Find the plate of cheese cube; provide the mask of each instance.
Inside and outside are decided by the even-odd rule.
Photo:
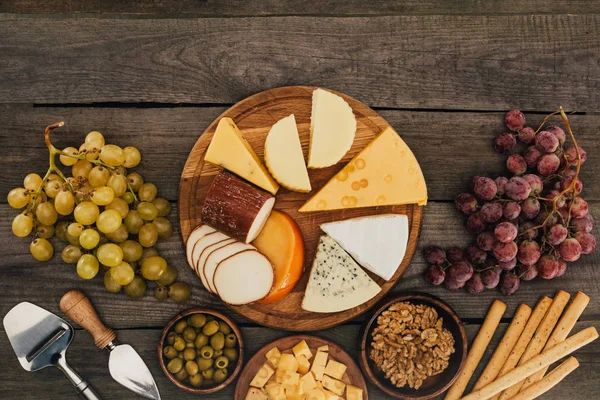
[[[257,352],[249,361],[241,373],[236,387],[234,399],[239,400],[368,400],[368,395],[365,381],[358,366],[344,350],[333,342],[314,336],[298,335],[283,338],[269,344]]]

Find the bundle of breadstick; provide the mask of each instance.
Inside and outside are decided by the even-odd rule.
[[[481,375],[475,384],[471,393],[463,397],[464,392],[497,328],[506,309],[506,304],[498,300],[493,303],[470,349],[464,366],[457,379],[447,392],[445,400],[529,400],[537,398],[551,389],[578,367],[579,363],[572,356],[546,375],[550,365],[598,338],[598,333],[594,327],[590,327],[568,337],[589,302],[589,297],[580,291],[567,308],[570,295],[563,291],[558,291],[553,299],[542,297],[533,310],[523,303],[517,309],[511,322]]]

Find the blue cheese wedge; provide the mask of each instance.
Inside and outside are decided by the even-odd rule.
[[[341,221],[321,224],[321,229],[331,237],[363,267],[386,280],[390,280],[394,275],[403,260],[407,246],[409,234],[408,220],[407,215],[387,214],[354,218]]]
[[[309,279],[302,304],[302,308],[307,311],[322,313],[339,312],[359,306],[371,299],[379,293],[381,289],[342,248],[338,243],[329,236],[323,235],[319,241],[318,248]]]

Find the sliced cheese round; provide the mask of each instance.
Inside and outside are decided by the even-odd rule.
[[[215,229],[207,225],[202,225],[195,228],[191,233],[186,243],[186,254],[188,265],[193,269],[195,269],[195,264],[194,260],[192,256],[194,247],[197,241],[209,233],[215,232]]]
[[[208,246],[203,249],[198,258],[196,266],[196,273],[200,278],[202,282],[207,291],[212,292],[206,280],[204,273],[204,267],[207,257],[214,251],[229,244],[234,243],[236,239],[230,238],[218,242]]]
[[[195,243],[192,253],[192,261],[194,266],[193,268],[196,272],[198,261],[203,250],[207,247],[211,245],[230,238],[226,235],[218,231],[214,231],[205,235],[199,240]]]
[[[204,265],[204,274],[209,290],[216,294],[216,290],[213,281],[213,276],[218,264],[223,260],[235,254],[245,250],[257,250],[254,246],[237,241],[227,245],[214,251],[208,256]]]
[[[271,292],[274,282],[275,276],[273,266],[267,258],[256,250],[246,250],[237,253],[221,261],[218,265],[215,272],[213,281],[215,286],[215,291],[224,302],[233,305],[240,305],[252,303],[260,300],[264,298]]]

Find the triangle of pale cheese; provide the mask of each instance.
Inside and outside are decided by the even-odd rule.
[[[302,212],[388,205],[413,204],[425,205],[427,201],[427,190],[425,180],[419,165],[413,153],[392,128],[388,127],[374,139],[340,171],[318,192],[305,203],[298,211]]]
[[[406,215],[383,214],[384,215],[362,217],[322,224],[321,229],[331,237],[363,267],[386,280],[390,280],[398,269],[405,255],[409,234],[408,219]]]
[[[361,305],[373,298],[382,290],[368,275],[340,246],[337,242],[328,236],[322,235],[319,241],[318,248],[309,279],[302,304],[303,310],[320,313],[328,313],[344,311]]]
[[[224,117],[220,120],[218,124],[214,135],[207,149],[204,157],[205,161],[218,165],[234,173],[252,183],[268,191],[275,195],[279,187],[277,183],[270,175],[265,167],[248,142],[244,139],[242,134],[231,118]]]

